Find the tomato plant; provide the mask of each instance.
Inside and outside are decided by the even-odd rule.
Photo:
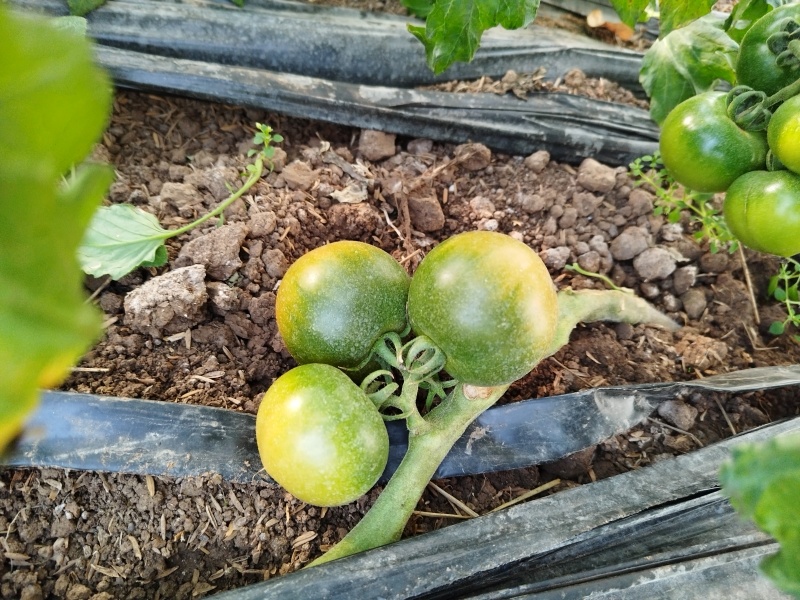
[[[349,368],[357,367],[368,355],[373,345],[381,335],[390,331],[402,331],[406,326],[406,302],[410,278],[402,267],[387,253],[366,243],[351,241],[339,241],[316,249],[304,255],[291,266],[285,275],[278,290],[276,301],[276,318],[279,330],[289,351],[299,363],[322,363]]]
[[[797,30],[792,28],[791,22],[800,18],[800,4],[794,3],[777,8],[763,15],[747,32],[742,40],[736,65],[737,82],[770,95],[774,94],[797,80],[800,76],[800,50],[796,48],[800,43],[790,46],[790,42],[793,38],[797,43],[798,35],[791,36]]]
[[[742,243],[753,249],[782,256],[791,256],[800,252],[800,175],[787,171],[753,171],[743,175],[730,186],[726,195],[723,208],[725,218],[731,230]]]
[[[773,114],[768,125],[768,140],[770,148],[777,159],[785,166],[796,173],[800,173],[800,96],[794,96],[783,103]]]
[[[260,456],[267,472],[271,477],[300,500],[320,506],[331,506],[349,503],[366,493],[377,481],[387,464],[389,447],[388,434],[378,410],[363,391],[338,369],[323,363],[298,366],[278,378],[264,396],[259,407],[256,423],[256,437]]]
[[[558,311],[555,289],[546,268],[536,253],[528,246],[508,236],[500,236],[487,232],[469,232],[452,237],[438,246],[425,257],[414,275],[409,292],[408,313],[412,328],[416,333],[428,336],[447,356],[446,371],[463,383],[486,386],[511,383],[531,370],[547,352],[555,333]]]
[[[663,163],[674,179],[688,188],[701,192],[722,192],[737,178],[744,173],[764,167],[768,148],[764,132],[752,132],[744,130],[728,117],[726,109],[726,94],[721,92],[706,92],[684,101],[671,111],[662,125],[660,147]]]

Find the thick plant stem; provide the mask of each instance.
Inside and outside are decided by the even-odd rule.
[[[660,327],[672,331],[677,330],[680,326],[640,297],[625,292],[614,290],[577,290],[566,289],[558,293],[559,318],[556,334],[547,356],[552,355],[569,342],[570,335],[578,323],[586,323],[600,321],[621,322],[633,324],[644,323]]]
[[[357,525],[334,547],[310,565],[316,565],[388,544],[399,540],[406,524],[434,473],[449,451],[473,420],[497,401],[509,386],[481,388],[459,384],[447,398],[427,415],[426,420],[429,425],[423,433],[410,432],[408,450],[399,467],[373,506]]]

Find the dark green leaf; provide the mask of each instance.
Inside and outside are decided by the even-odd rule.
[[[769,11],[770,7],[765,0],[740,0],[733,8],[724,25],[725,29],[730,37],[740,43],[744,35],[754,22]]]
[[[470,62],[478,48],[481,37],[485,30],[498,25],[511,29],[522,27],[530,23],[535,16],[539,5],[539,0],[437,0],[429,14],[425,26],[408,25],[408,30],[421,41],[425,48],[428,66],[437,74],[442,72],[455,62]]]
[[[681,102],[699,93],[713,89],[720,81],[735,82],[735,64],[739,46],[723,30],[723,18],[711,14],[671,33],[655,43],[645,54],[639,80],[650,97],[652,118],[660,124],[671,110]]]
[[[433,8],[434,0],[402,0],[403,5],[408,9],[411,14],[421,18],[426,18]]]
[[[103,5],[106,0],[67,0],[67,2],[71,15],[82,17]]]
[[[769,297],[773,297],[775,292],[778,288],[779,278],[777,275],[773,275],[770,279],[768,283],[767,294]]]
[[[611,0],[611,3],[617,13],[625,24],[632,28],[642,19],[642,15],[649,4],[651,0]]]
[[[773,297],[780,302],[786,301],[787,295],[785,289],[781,287],[776,287],[773,291]]]
[[[164,256],[163,251],[159,256],[159,249],[170,235],[168,231],[162,228],[155,216],[132,205],[124,204],[118,204],[100,208],[95,214],[78,251],[78,257],[85,272],[98,277],[109,274],[115,281],[145,263],[156,264],[160,256]]]
[[[39,388],[58,385],[101,331],[99,314],[85,299],[82,274],[74,254],[84,231],[114,172],[94,165],[78,169],[69,188],[60,185],[63,174],[87,155],[101,134],[111,109],[111,83],[106,74],[94,65],[89,41],[74,33],[52,25],[52,20],[11,13],[0,3],[0,193],[0,390],[0,451],[17,432],[27,412],[36,404]]]

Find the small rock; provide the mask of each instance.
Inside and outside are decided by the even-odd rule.
[[[598,234],[593,236],[589,241],[589,249],[597,251],[601,255],[607,255],[610,253],[608,244],[603,236]]]
[[[170,206],[176,210],[179,215],[188,217],[193,215],[198,208],[202,206],[203,200],[202,196],[196,188],[192,185],[187,183],[167,182],[161,187],[160,198],[162,205]]]
[[[306,163],[300,160],[296,160],[285,166],[281,173],[281,175],[289,188],[305,191],[309,190],[316,179],[316,172]]]
[[[494,204],[488,199],[482,196],[476,196],[469,201],[469,205],[472,211],[474,211],[478,219],[491,218],[496,209]]]
[[[409,213],[413,227],[418,231],[427,232],[431,232],[441,230],[445,224],[445,216],[441,205],[436,197],[432,196],[425,196],[421,197],[413,196],[408,198],[408,203]]]
[[[249,237],[254,238],[266,237],[268,235],[274,232],[277,226],[277,217],[273,211],[266,211],[252,214],[248,222],[248,227],[250,231]]]
[[[70,586],[66,594],[66,600],[88,600],[93,593],[91,589],[86,586],[82,584],[77,583]]]
[[[541,251],[540,256],[547,267],[556,271],[562,270],[565,266],[570,256],[571,250],[565,246],[559,246],[561,247],[549,248]]]
[[[149,334],[155,338],[161,338],[163,334],[171,334],[186,330],[200,320],[204,306],[208,297],[205,282],[205,268],[201,265],[194,265],[176,269],[153,278],[127,294],[124,303],[126,324],[136,331]]]
[[[617,323],[614,327],[617,338],[622,341],[632,339],[635,331],[633,325],[626,323]]]
[[[375,207],[367,202],[357,204],[334,204],[326,213],[332,229],[338,237],[343,239],[366,240],[385,226],[383,214]]]
[[[250,315],[252,321],[258,325],[265,326],[275,315],[275,294],[272,292],[266,292],[260,296],[251,298],[248,303],[247,309]]]
[[[700,256],[699,263],[701,271],[707,273],[721,273],[727,269],[729,262],[728,255],[723,252],[711,253],[710,252]]]
[[[652,300],[656,298],[660,295],[661,291],[657,284],[647,282],[640,284],[640,292],[643,297]]]
[[[288,157],[286,152],[283,148],[275,147],[274,152],[271,158],[267,163],[267,164],[272,166],[272,170],[277,173],[281,173],[286,166],[286,162]]]
[[[407,145],[407,150],[410,154],[418,156],[430,153],[433,147],[433,140],[425,138],[418,138],[409,141]]]
[[[560,229],[570,229],[575,226],[578,217],[578,213],[577,209],[573,206],[569,206],[564,209],[563,214],[558,222]]]
[[[454,153],[460,164],[468,171],[477,171],[486,168],[491,163],[491,152],[489,148],[482,144],[478,143],[467,143],[456,147]]]
[[[646,231],[640,227],[633,226],[627,228],[610,243],[610,250],[612,257],[616,260],[629,260],[637,256],[649,247],[649,237]]]
[[[683,226],[679,223],[666,223],[658,230],[662,240],[668,242],[675,242],[683,236]]]
[[[689,265],[676,269],[673,275],[673,283],[675,294],[682,295],[685,293],[695,284],[697,275],[697,267],[694,265]]]
[[[628,204],[631,208],[632,214],[634,216],[642,216],[651,214],[654,209],[654,196],[649,192],[641,188],[635,188],[630,193],[628,199]]]
[[[479,229],[487,231],[499,231],[499,222],[495,219],[491,219],[486,219],[479,222]]]
[[[222,282],[209,282],[206,287],[209,301],[212,307],[218,314],[223,314],[238,309],[240,302],[240,298],[238,289],[232,287]]]
[[[659,404],[657,411],[660,417],[670,424],[685,431],[689,431],[694,426],[698,413],[697,408],[680,400],[666,400]]]
[[[526,214],[532,214],[543,211],[546,207],[546,203],[543,197],[538,194],[527,194],[519,193],[517,196],[517,204]]]
[[[580,217],[587,217],[593,214],[602,200],[593,194],[585,192],[576,192],[572,198],[572,203]]]
[[[268,249],[263,253],[262,258],[267,274],[273,278],[282,278],[289,266],[289,262],[282,251],[279,249]]]
[[[675,271],[676,267],[675,257],[667,249],[659,247],[653,247],[645,250],[634,259],[633,266],[640,278],[645,281],[649,281],[665,279]]]
[[[599,273],[601,269],[601,257],[599,253],[593,250],[591,250],[579,256],[577,261],[580,267],[587,271],[595,273]]]
[[[587,158],[581,164],[578,170],[577,183],[587,190],[592,192],[605,193],[610,192],[614,187],[616,183],[616,173],[614,169],[602,164],[591,158]]]
[[[225,281],[243,265],[239,255],[241,247],[249,231],[244,223],[237,222],[227,224],[188,242],[181,249],[175,261],[175,266],[181,267],[194,264],[201,264],[205,266],[208,276],[221,281]]]
[[[43,600],[43,593],[41,587],[37,584],[27,584],[21,591],[20,595],[19,600]]]
[[[662,300],[664,308],[667,312],[675,312],[679,311],[682,307],[682,302],[671,293],[664,293]]]
[[[690,319],[696,320],[701,317],[707,306],[707,300],[704,292],[700,289],[690,289],[683,294],[681,298],[685,312]]]
[[[362,130],[359,139],[359,153],[366,159],[372,161],[379,161],[395,155],[396,151],[395,143],[396,135],[374,130]]]
[[[523,164],[526,167],[535,173],[541,173],[547,166],[550,160],[550,155],[548,151],[544,150],[540,150],[530,155],[525,158]]]
[[[685,365],[702,370],[707,369],[722,363],[727,358],[728,352],[728,346],[722,341],[695,334],[688,334],[676,344],[675,349]]]
[[[122,311],[123,303],[123,299],[120,295],[110,292],[105,292],[100,297],[98,304],[105,314],[116,314]]]

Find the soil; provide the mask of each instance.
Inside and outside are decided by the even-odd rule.
[[[169,264],[162,268],[140,269],[116,282],[89,278],[86,286],[106,319],[105,335],[63,385],[63,390],[213,406],[254,413],[271,382],[295,364],[283,345],[274,322],[275,291],[286,268],[306,251],[335,240],[356,238],[387,250],[412,272],[427,250],[460,231],[483,229],[510,234],[540,252],[559,288],[604,288],[604,282],[565,269],[574,262],[638,293],[684,326],[675,333],[643,326],[592,324],[577,328],[569,345],[512,387],[502,402],[557,394],[600,386],[687,380],[747,368],[798,363],[800,350],[788,335],[773,337],[766,332],[771,321],[783,318],[780,307],[766,299],[766,284],[779,265],[775,258],[749,252],[710,252],[707,242],[694,240],[695,225],[687,218],[673,224],[654,214],[655,194],[633,181],[624,167],[611,167],[577,155],[571,164],[553,162],[543,150],[526,157],[497,154],[478,144],[456,145],[361,131],[243,108],[119,90],[111,123],[94,157],[114,164],[118,175],[107,201],[130,202],[157,215],[164,227],[176,228],[214,207],[242,180],[255,122],[267,123],[286,138],[275,155],[275,170],[226,211],[224,225],[207,224],[168,243]],[[28,599],[195,598],[298,570],[344,536],[375,500],[380,488],[346,507],[322,509],[302,504],[273,483],[231,484],[217,476],[177,479],[43,469],[0,470],[0,597]],[[663,406],[650,420],[605,442],[554,463],[514,471],[436,481],[436,485],[481,515],[547,482],[561,480],[548,494],[654,463],[763,424],[800,413],[797,394],[778,390],[746,394],[694,393]],[[405,535],[417,535],[467,518],[465,513],[432,485],[418,505],[420,513],[410,520]],[[576,75],[570,79],[589,94],[597,93],[598,82]],[[753,282],[748,288],[744,258]]]

